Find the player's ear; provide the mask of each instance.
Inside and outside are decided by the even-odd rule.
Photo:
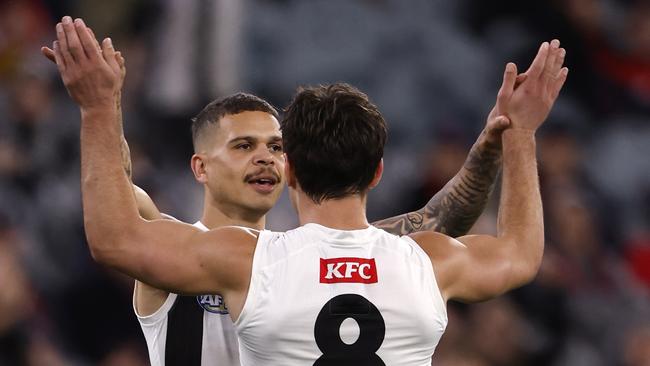
[[[371,181],[369,185],[369,189],[376,187],[379,183],[383,174],[384,167],[383,162],[383,158],[382,158],[379,163],[376,169],[375,174],[372,181]]]
[[[207,174],[205,160],[204,162],[205,157],[201,154],[193,154],[191,158],[191,168],[193,172],[195,178],[198,182],[203,184],[207,183],[208,179]]]
[[[293,168],[286,154],[284,154],[285,161],[284,172],[285,179],[288,187],[295,189],[296,188],[297,182],[296,178],[293,172]]]

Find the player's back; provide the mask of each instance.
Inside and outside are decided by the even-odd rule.
[[[261,232],[256,248],[249,292],[240,316],[235,324],[240,338],[240,358],[243,365],[429,365],[434,350],[447,324],[445,304],[436,283],[431,262],[422,249],[409,238],[395,236],[373,227],[361,230],[347,231],[334,230],[315,224],[308,224],[286,233]]]

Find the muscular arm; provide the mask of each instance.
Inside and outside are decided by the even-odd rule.
[[[154,287],[142,282],[135,280],[134,289],[134,305],[136,312],[139,316],[148,316],[156,312],[164,303],[169,296],[169,292]],[[131,181],[132,179],[132,164],[129,146],[124,134],[123,114],[121,100],[121,88],[125,77],[126,71],[124,59],[120,54],[116,52],[117,61],[120,66],[121,76],[120,91],[117,96],[116,103],[116,111],[121,134],[121,157],[124,170]],[[132,183],[139,215],[146,220],[152,220],[163,219],[163,216],[148,194],[141,188]]]
[[[116,101],[120,71],[110,39],[104,40],[100,53],[82,21],[73,23],[66,17],[63,23],[57,25],[56,61],[66,88],[81,110],[81,187],[86,235],[92,255],[98,262],[115,268],[126,274],[159,288],[181,293],[197,293],[220,292],[225,295],[244,292],[249,281],[252,254],[256,240],[256,234],[242,229],[224,228],[205,233],[190,225],[168,220],[146,221],[140,217],[132,187],[123,167],[120,146],[122,133],[117,114]]]
[[[463,236],[455,240],[449,238],[444,244],[425,244],[423,247],[431,256],[439,283],[446,298],[467,302],[482,301],[523,285],[533,279],[541,262],[544,241],[542,208],[538,182],[534,132],[518,130],[506,130],[503,137],[504,153],[504,167],[499,212],[497,237],[482,235]]]
[[[484,210],[492,190],[501,165],[501,149],[499,144],[488,142],[486,136],[488,132],[484,131],[472,148],[461,170],[445,185],[443,189],[434,195],[422,209],[375,222],[372,225],[397,235],[404,235],[420,231],[430,230],[442,233],[454,237],[465,234],[473,225]]]
[[[161,290],[136,280],[134,291],[134,304],[136,312],[139,316],[147,316],[152,314],[160,308],[167,298],[169,294],[167,291]],[[129,179],[132,179],[132,165],[130,151],[129,147],[124,135],[123,124],[123,115],[121,103],[121,89],[126,74],[125,61],[120,52],[116,52],[116,60],[120,67],[121,79],[116,101],[116,109],[121,136],[121,153],[123,168]],[[146,192],[136,185],[132,185],[133,191],[136,199],[139,215],[146,220],[151,220],[162,219],[163,217],[159,210]],[[53,50],[43,46],[42,50],[43,54],[54,63],[56,62]],[[98,43],[95,46],[100,47]]]
[[[433,231],[442,233],[452,237],[456,237],[466,234],[472,227],[483,211],[488,201],[501,167],[501,154],[502,146],[501,135],[506,128],[510,127],[510,121],[495,104],[488,116],[486,126],[472,147],[462,168],[439,192],[434,195],[422,209],[375,222],[373,225],[396,235],[405,235],[421,231]],[[516,90],[527,78],[527,73],[516,75],[512,89]]]
[[[562,67],[564,52],[554,40],[549,48],[548,42],[543,44],[527,73],[528,77],[519,89],[513,92],[516,75],[516,66],[509,64],[504,75],[504,84],[497,99],[498,108],[509,116],[513,127],[503,132],[503,176],[496,237],[481,235],[463,236],[457,240],[438,234],[428,233],[412,235],[430,256],[436,273],[436,278],[445,298],[463,301],[478,301],[488,299],[529,282],[534,278],[541,262],[544,244],[542,207],[538,181],[535,142],[535,132],[546,118],[566,79],[567,69]]]
[[[180,293],[226,292],[232,286],[237,287],[242,284],[228,275],[225,269],[240,265],[246,268],[246,263],[235,263],[244,256],[232,253],[233,260],[228,263],[219,259],[230,255],[214,255],[218,252],[229,253],[235,248],[234,243],[243,241],[255,243],[253,238],[247,238],[245,234],[223,229],[208,233],[204,233],[190,225],[168,220],[145,221],[139,215],[131,185],[123,169],[119,147],[120,135],[113,107],[82,109],[81,145],[82,159],[82,194],[86,234],[92,255],[98,262],[115,268],[154,287]],[[223,269],[217,268],[218,263]]]

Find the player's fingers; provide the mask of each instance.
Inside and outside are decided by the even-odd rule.
[[[105,38],[102,43],[102,54],[104,59],[115,72],[119,72],[120,70],[119,64],[117,63],[115,54],[116,54],[111,38]]]
[[[55,54],[54,55],[54,50],[48,47],[44,46],[42,47],[41,48],[41,52],[46,58],[55,63],[56,63]]]
[[[566,54],[566,50],[564,48],[560,48],[558,51],[558,55],[555,61],[555,67],[554,65],[555,74],[556,78],[560,74],[562,67],[563,66]]]
[[[78,18],[74,21],[74,25],[82,47],[85,54],[90,60],[94,60],[100,57],[100,52],[97,48],[94,40],[85,24],[82,19]]]
[[[68,50],[71,55],[76,62],[81,63],[86,60],[86,56],[84,52],[83,47],[79,38],[73,22],[71,17],[65,16],[62,21],[65,34],[67,40],[67,44]]]
[[[506,66],[504,73],[503,78],[502,84],[497,96],[497,107],[498,113],[505,113],[508,102],[513,92],[515,83],[517,78],[517,68],[515,64],[510,61]]]
[[[516,78],[515,85],[521,84],[522,83],[527,79],[528,75],[524,73],[519,73]]]
[[[549,42],[543,42],[539,49],[537,54],[526,73],[528,77],[537,80],[543,72],[549,50]]]
[[[58,41],[54,41],[53,44],[53,52],[54,58],[60,73],[62,76],[66,69],[66,65],[62,54],[61,51],[60,43]]]
[[[93,39],[95,46],[100,54],[102,50],[101,47],[101,46],[96,36],[91,28],[87,27],[88,30]]]
[[[544,70],[542,74],[542,78],[545,83],[550,83],[558,75],[559,69],[555,70],[556,64],[556,60],[559,55],[559,49],[560,43],[558,39],[553,39],[550,43],[547,58],[544,66]]]
[[[62,23],[57,23],[56,27],[57,41],[58,45],[63,61],[65,65],[72,64],[74,63],[74,60],[71,54],[70,54],[64,29]]]
[[[556,59],[555,58],[555,63],[553,71],[553,77],[547,85],[547,90],[549,94],[552,98],[556,98],[559,91],[557,84],[561,81],[557,80],[562,78],[564,58],[565,60],[566,51],[561,47],[558,51],[558,55]]]
[[[568,69],[567,67],[563,67],[560,71],[559,75],[553,80],[550,92],[550,97],[551,95],[552,100],[555,100],[558,96],[567,78],[568,74]]]
[[[116,61],[120,67],[120,69],[124,68],[125,64],[125,60],[122,56],[120,51],[116,51],[115,53],[115,57]]]
[[[119,67],[122,80],[124,80],[126,73],[125,60],[120,51],[117,51],[115,54],[116,61]]]
[[[527,78],[527,74],[523,73],[519,74],[518,74],[515,81],[514,87],[515,91]]]

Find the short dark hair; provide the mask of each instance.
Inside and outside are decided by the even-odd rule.
[[[363,92],[345,83],[337,83],[330,85],[300,88],[286,109],[281,125],[284,149],[302,190],[316,203],[366,191],[374,177],[377,168],[382,158],[387,132],[385,121],[378,109]]]
[[[259,111],[268,113],[272,115],[276,118],[280,118],[278,112],[270,103],[259,97],[247,93],[239,92],[234,94],[215,100],[210,103],[201,110],[192,120],[192,138],[195,152],[197,148],[197,142],[205,128],[210,125],[216,125],[222,117],[249,111]]]

